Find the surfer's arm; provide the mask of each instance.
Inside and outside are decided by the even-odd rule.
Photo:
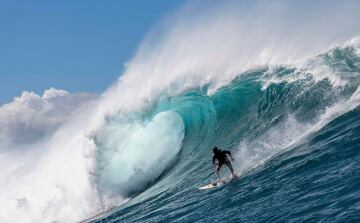
[[[216,156],[213,156],[213,162],[211,163],[218,165],[219,163],[218,158],[217,160]]]
[[[224,150],[223,152],[228,155],[231,159],[233,162],[234,160],[230,151],[228,151]]]

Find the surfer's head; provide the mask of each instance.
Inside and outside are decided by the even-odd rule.
[[[219,150],[216,146],[213,148],[213,153],[217,153]]]

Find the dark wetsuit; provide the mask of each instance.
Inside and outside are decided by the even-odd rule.
[[[223,164],[226,164],[227,166],[231,165],[231,164],[227,156],[227,153],[230,157],[231,156],[231,152],[229,151],[223,150],[225,151],[219,150],[217,150],[217,152],[213,154],[213,162],[215,165],[215,160],[218,160],[219,164],[218,162],[218,167],[216,167],[220,169]]]

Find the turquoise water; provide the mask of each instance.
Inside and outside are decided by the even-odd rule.
[[[159,175],[153,173],[154,179],[141,181],[137,180],[137,184],[118,189],[130,198],[128,202],[87,221],[92,222],[283,222],[360,222],[360,113],[358,88],[360,80],[360,61],[358,45],[351,45],[343,48],[335,48],[326,53],[310,59],[303,66],[258,67],[241,74],[229,84],[209,95],[207,86],[186,92],[178,96],[162,98],[141,118],[147,123],[157,123],[154,119],[165,112],[172,124],[163,131],[181,146],[168,156],[169,162],[157,164],[166,167]],[[231,150],[235,157],[234,166],[240,179],[222,187],[204,191],[197,189],[215,179],[211,162],[211,150],[214,145]],[[103,159],[109,147],[108,134],[124,121],[120,115],[109,118],[105,133],[94,138],[99,151],[98,160]],[[99,167],[97,179],[101,190],[112,188],[109,184],[108,175],[102,173],[106,167]],[[327,78],[315,79],[315,73],[319,67]],[[114,166],[125,167],[124,162],[131,161],[129,157]],[[341,77],[341,84],[332,79],[333,74]],[[141,170],[129,178],[137,174],[148,176]],[[228,171],[223,169],[222,176],[228,175]],[[164,151],[154,149],[154,153],[160,153]],[[135,114],[131,119],[135,120],[139,117]]]

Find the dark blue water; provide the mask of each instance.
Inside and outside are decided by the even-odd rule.
[[[357,91],[360,80],[360,58],[354,45],[343,48],[337,48],[308,61],[309,66],[315,62],[327,67],[329,73],[333,72],[347,82],[340,85],[334,84],[330,77],[319,80],[315,79],[311,69],[307,69],[288,66],[268,67],[259,67],[242,74],[228,85],[209,97],[206,87],[192,91],[159,103],[148,117],[163,111],[176,111],[183,119],[186,132],[181,151],[173,163],[163,174],[144,189],[135,193],[127,203],[89,220],[91,222],[360,222],[360,110]],[[240,176],[238,180],[219,188],[204,191],[197,189],[214,179],[211,161],[211,148],[215,145],[231,150],[236,158],[234,166]],[[223,176],[228,173],[224,169]]]

